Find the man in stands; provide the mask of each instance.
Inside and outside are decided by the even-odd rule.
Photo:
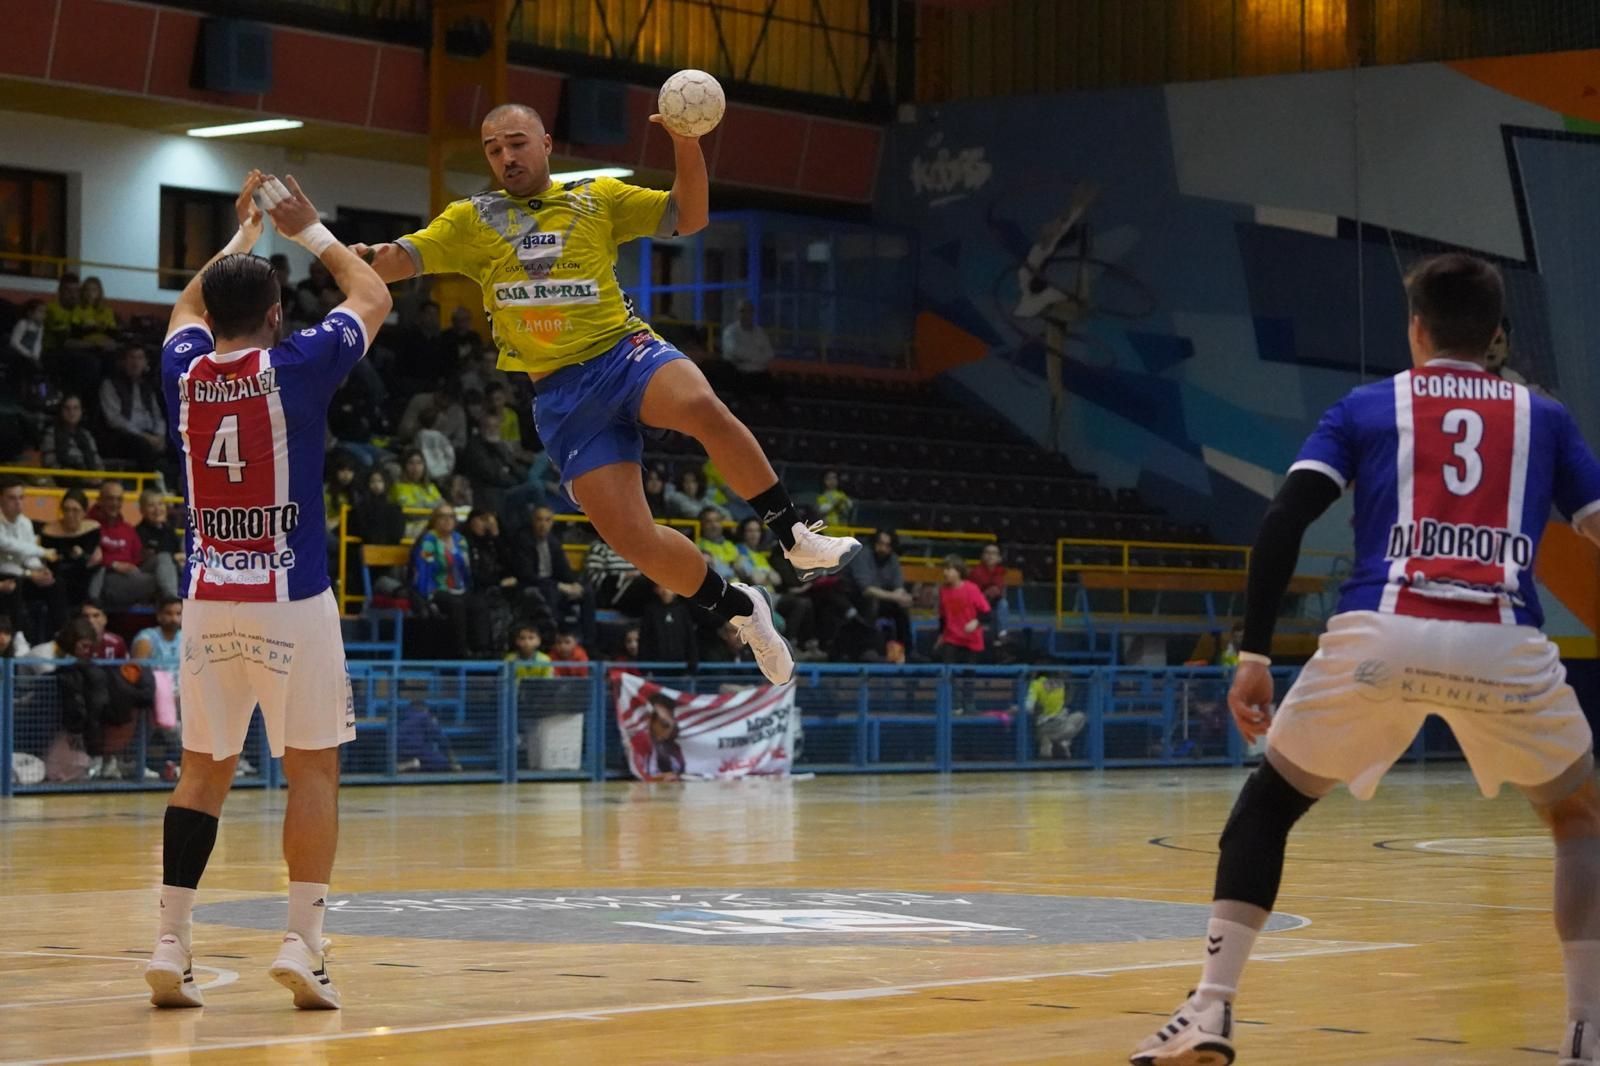
[[[144,544],[136,528],[125,519],[124,510],[125,488],[118,480],[106,479],[101,485],[92,517],[100,523],[100,547],[104,565],[91,583],[90,595],[114,611],[148,603],[157,593],[157,579],[144,569]]]
[[[271,753],[281,758],[288,786],[282,843],[288,872],[287,929],[268,974],[289,990],[301,1009],[337,1009],[341,999],[327,972],[322,928],[338,836],[339,746],[355,739],[354,715],[337,605],[330,587],[322,481],[329,404],[393,306],[387,286],[320,223],[318,211],[295,182],[251,172],[235,204],[240,231],[187,285],[174,307],[162,356],[162,382],[173,439],[183,453],[188,511],[183,656],[195,664],[178,674],[184,726],[181,775],[164,817],[159,937],[144,976],[154,1004],[163,1007],[203,1006],[192,968],[192,909],[251,722],[259,705]],[[267,261],[248,254],[261,234],[264,210],[281,234],[308,249],[348,298],[314,325],[281,340],[282,314],[278,282]]]
[[[146,379],[149,363],[145,348],[135,345],[125,349],[118,361],[116,372],[103,380],[99,393],[100,412],[105,424],[102,451],[108,456],[130,460],[142,471],[157,470],[165,465],[167,454],[162,411],[155,391]]]
[[[853,607],[863,622],[871,626],[881,619],[887,621],[890,631],[886,636],[909,647],[911,630],[909,611],[914,599],[906,588],[898,554],[898,536],[893,530],[881,529],[875,533],[871,551],[858,554],[846,571],[853,586]]]
[[[54,576],[47,564],[47,552],[39,546],[31,520],[23,512],[25,489],[20,479],[9,476],[0,479],[0,612],[7,613],[17,626],[26,631],[36,603],[41,611],[47,607]]]
[[[571,565],[555,531],[554,514],[547,506],[534,509],[529,525],[516,531],[512,540],[512,562],[519,585],[528,601],[525,609],[536,621],[546,611],[559,625],[576,613],[587,637],[593,622],[592,597]]]

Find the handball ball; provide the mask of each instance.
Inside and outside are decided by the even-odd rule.
[[[722,87],[712,75],[700,70],[688,69],[677,72],[669,77],[660,90],[657,108],[664,125],[679,135],[699,137],[709,133],[720,123],[725,111],[726,101]]]

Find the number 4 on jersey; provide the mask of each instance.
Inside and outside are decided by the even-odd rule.
[[[238,433],[238,417],[235,413],[222,417],[215,431],[206,459],[206,467],[226,469],[229,483],[238,483],[243,481],[245,463],[241,460]]]

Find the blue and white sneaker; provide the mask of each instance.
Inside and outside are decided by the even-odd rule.
[[[795,538],[794,548],[785,549],[785,557],[794,568],[800,581],[804,582],[836,573],[849,564],[863,546],[853,537],[832,537],[822,533],[826,523],[815,521],[808,526],[796,523],[792,528]]]
[[[793,681],[795,670],[793,650],[775,625],[770,594],[765,589],[733,581],[730,586],[745,593],[752,602],[753,614],[730,619],[742,642],[750,647],[763,674],[771,685],[780,686]]]
[[[326,969],[326,957],[329,941],[323,939],[319,952],[314,953],[300,935],[291,932],[284,936],[277,959],[268,970],[270,976],[293,993],[295,1007],[305,1010],[338,1010],[341,1005],[339,992],[333,985]]]
[[[150,1003],[160,1008],[191,1008],[204,1006],[203,996],[194,978],[192,966],[192,955],[174,935],[167,934],[160,937],[145,971],[145,980],[151,991]]]
[[[1228,1066],[1235,1061],[1236,1054],[1232,1039],[1232,1004],[1224,999],[1200,1005],[1192,996],[1173,1013],[1168,1023],[1137,1046],[1129,1061],[1135,1066]]]

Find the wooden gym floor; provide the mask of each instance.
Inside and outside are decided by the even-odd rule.
[[[695,1064],[842,1063],[1118,1063],[1192,986],[1217,834],[1243,775],[1226,771],[1142,772],[831,778],[790,783],[416,787],[347,790],[329,932],[344,1011],[302,1014],[266,975],[284,915],[277,831],[284,796],[242,791],[231,798],[196,920],[197,975],[209,988],[205,1010],[155,1012],[144,1000],[140,969],[153,938],[163,794],[33,797],[0,802],[0,1061],[55,1063],[131,1060],[175,1064],[467,1063]],[[1479,799],[1463,767],[1398,770],[1369,805],[1339,793],[1313,811],[1292,840],[1278,932],[1261,939],[1240,1006],[1243,1064],[1548,1064],[1564,1020],[1559,955],[1548,913],[1551,850],[1518,798]]]

